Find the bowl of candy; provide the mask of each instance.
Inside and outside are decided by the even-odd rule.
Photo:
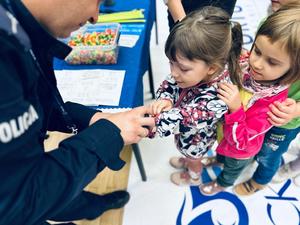
[[[120,23],[101,23],[103,24],[90,25],[86,25],[77,31],[72,33],[68,39],[64,40],[72,49],[70,53],[65,59],[66,62],[70,64],[116,64],[118,56],[118,41],[120,33]]]

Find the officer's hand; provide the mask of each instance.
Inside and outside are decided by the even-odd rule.
[[[101,119],[106,119],[109,115],[110,117],[111,113],[106,113],[98,112],[94,114],[91,119],[89,123],[89,125],[91,125]]]
[[[139,142],[141,139],[148,136],[149,130],[152,130],[155,125],[155,123],[154,118],[150,117],[146,117],[146,115],[150,113],[150,107],[144,106],[142,106],[128,111],[114,114],[110,114],[106,119],[107,119],[116,125],[121,131],[121,135],[124,141],[125,145],[129,145],[130,144]]]

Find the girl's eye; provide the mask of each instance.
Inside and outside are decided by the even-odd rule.
[[[273,66],[277,65],[276,62],[272,61],[273,60],[268,60],[269,65]]]
[[[261,55],[261,53],[258,48],[255,47],[254,49],[254,53],[257,55]]]
[[[181,71],[184,72],[188,72],[189,70],[190,69],[185,69],[181,68]]]

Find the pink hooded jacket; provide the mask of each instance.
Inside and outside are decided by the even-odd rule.
[[[239,159],[244,159],[252,157],[256,155],[260,150],[263,143],[266,132],[272,127],[271,123],[267,119],[268,117],[267,112],[270,111],[269,106],[272,103],[276,101],[282,102],[287,98],[288,92],[287,88],[276,94],[271,96],[259,98],[245,111],[242,105],[240,109],[233,113],[225,113],[225,121],[223,125],[223,132],[224,136],[216,150],[218,154],[229,157]],[[246,65],[248,57],[244,58]]]

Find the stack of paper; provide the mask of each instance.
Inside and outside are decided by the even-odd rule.
[[[108,105],[113,106],[117,106],[119,105],[122,88],[125,75],[125,70],[115,70],[93,69],[88,69],[86,70],[55,70],[55,75],[57,80],[57,84],[64,101],[70,101],[80,103],[89,106]]]
[[[105,14],[100,14],[97,22],[100,23],[114,22],[121,23],[134,23],[145,22],[145,20],[143,12],[145,10],[141,9],[138,9],[140,10],[125,11],[113,13]]]

